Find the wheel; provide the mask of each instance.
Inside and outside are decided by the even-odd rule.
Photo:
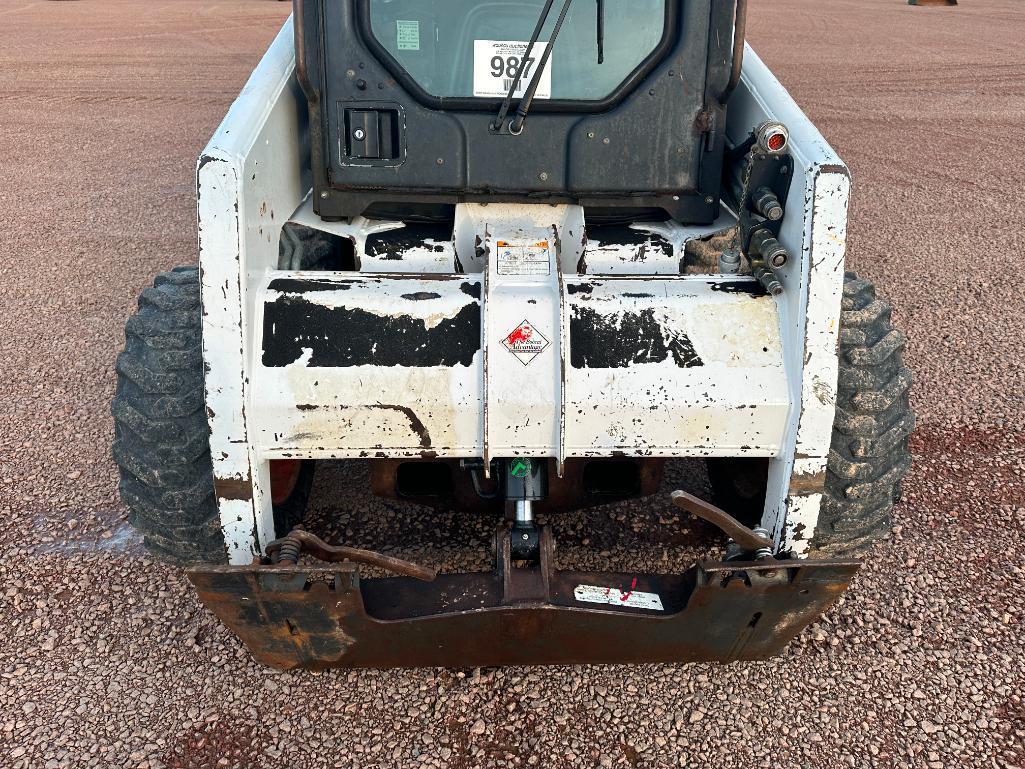
[[[877,297],[872,283],[847,272],[844,284],[840,317],[838,397],[822,504],[811,548],[822,554],[838,556],[858,552],[889,533],[891,508],[900,499],[902,479],[912,463],[907,439],[916,423],[908,401],[912,375],[903,364],[901,353],[906,340],[903,334],[892,327],[890,303]],[[765,459],[708,459],[709,481],[717,504],[749,525],[757,524],[763,511],[768,463]]]
[[[180,267],[157,277],[152,288],[145,289],[139,300],[139,310],[126,323],[126,347],[117,360],[117,388],[111,407],[116,427],[112,452],[120,473],[119,493],[128,510],[129,523],[144,534],[144,543],[151,552],[165,560],[183,563],[226,561],[226,552],[214,493],[208,429],[204,398],[199,271],[196,267]],[[271,463],[275,526],[280,535],[302,520],[313,479],[314,462],[289,461]]]
[[[912,378],[901,357],[906,340],[904,334],[892,326],[890,303],[878,297],[871,282],[848,272],[845,277],[840,325],[838,397],[823,500],[812,547],[827,555],[842,555],[861,551],[890,532],[892,507],[901,497],[901,482],[911,465],[909,438],[916,422],[908,399]]]

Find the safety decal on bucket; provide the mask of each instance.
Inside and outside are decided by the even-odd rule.
[[[496,242],[497,256],[498,275],[549,275],[551,269],[550,246],[549,241],[545,240],[518,244],[500,240]]]
[[[585,585],[578,585],[574,590],[574,597],[577,601],[660,611],[664,611],[660,596],[654,593],[633,590],[632,585],[630,590],[623,592],[616,588]]]
[[[549,346],[549,340],[542,335],[530,322],[525,319],[503,339],[502,344],[526,366]]]

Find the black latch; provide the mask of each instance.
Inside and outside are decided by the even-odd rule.
[[[346,131],[346,156],[355,159],[395,159],[399,157],[399,123],[397,110],[385,109],[348,108],[343,111]]]

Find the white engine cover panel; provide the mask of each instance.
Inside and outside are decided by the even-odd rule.
[[[761,292],[759,283],[746,279],[723,280],[624,278],[569,283],[570,351],[566,379],[566,448],[569,456],[606,455],[611,452],[657,456],[772,456],[779,450],[790,408],[775,301]]]
[[[485,290],[483,275],[402,275],[271,271],[259,291],[248,415],[263,457],[496,457],[524,455],[566,457],[605,456],[772,456],[780,450],[790,407],[775,300],[748,279],[672,277],[568,278],[563,286],[556,273],[519,287],[521,293],[499,300],[500,280]],[[523,319],[538,323],[545,340],[533,348],[506,342]]]

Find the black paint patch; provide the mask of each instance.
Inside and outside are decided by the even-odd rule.
[[[566,285],[567,293],[571,295],[580,294],[590,294],[593,290],[593,285],[589,283],[570,283]]]
[[[482,287],[480,282],[470,283],[472,282],[463,282],[460,286],[460,290],[466,294],[477,299],[480,299],[482,294]]]
[[[431,224],[409,224],[402,228],[373,234],[366,238],[365,253],[369,256],[389,260],[401,260],[406,252],[414,248],[423,248],[438,253],[446,251],[447,244],[451,244],[452,230],[451,226]]]
[[[440,294],[432,292],[414,292],[416,293],[402,294],[402,298],[413,301],[423,301],[441,298]]]
[[[586,252],[597,252],[608,249],[618,252],[630,252],[624,260],[633,262],[644,261],[650,253],[660,252],[664,257],[672,257],[674,253],[673,245],[661,235],[620,225],[606,225],[587,228],[586,233]]]
[[[407,315],[382,316],[354,307],[327,307],[309,302],[304,297],[284,295],[265,306],[263,330],[263,366],[284,367],[302,358],[304,348],[313,350],[308,367],[347,367],[363,365],[420,367],[470,365],[480,347],[481,323],[480,302],[469,302],[455,315],[428,329],[423,319]]]
[[[755,296],[766,296],[767,292],[759,280],[730,280],[711,283],[710,287],[712,291],[732,293],[743,293]]]
[[[570,342],[571,364],[574,368],[612,369],[628,367],[635,364],[663,362],[671,356],[678,367],[694,367],[704,365],[687,336],[664,328],[654,317],[654,310],[649,308],[639,312],[625,312],[608,315],[599,313],[588,307],[574,306],[570,321]]]
[[[279,278],[271,281],[267,287],[271,290],[286,293],[299,294],[320,291],[349,290],[353,283],[318,279],[303,279]]]

